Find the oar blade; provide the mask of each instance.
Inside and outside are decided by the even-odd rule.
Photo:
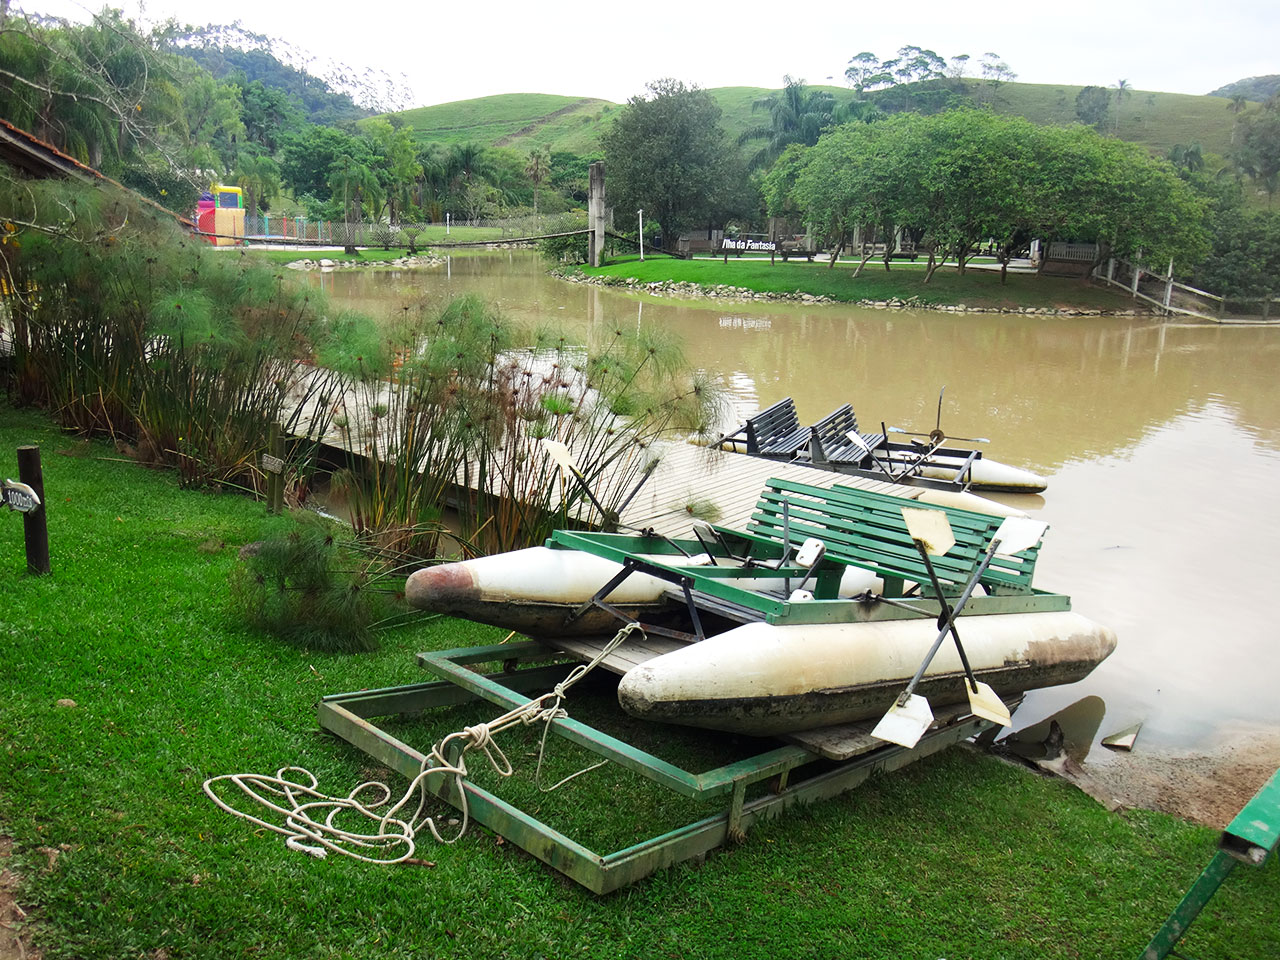
[[[1001,699],[989,685],[980,681],[975,681],[976,690],[966,682],[966,687],[968,692],[970,710],[974,715],[998,724],[1003,727],[1011,725],[1011,716],[1006,706]]]
[[[909,749],[914,747],[933,722],[934,717],[927,701],[923,696],[913,694],[897,701],[881,719],[871,733],[873,737],[900,745]]]
[[[541,444],[548,455],[564,470],[571,472],[576,472],[576,464],[567,446],[562,442],[543,437]]]
[[[1009,556],[1036,546],[1042,539],[1048,527],[1046,522],[1023,517],[1006,517],[992,538],[1000,542],[996,552],[1003,556]]]
[[[901,511],[910,536],[930,554],[936,556],[945,555],[956,543],[953,530],[945,512],[939,509],[903,507]]]

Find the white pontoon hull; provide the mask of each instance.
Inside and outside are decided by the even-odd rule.
[[[625,675],[618,688],[618,699],[627,712],[639,718],[754,735],[772,735],[881,716],[891,706],[937,636],[938,628],[933,618],[850,623],[773,625],[753,622],[645,662]],[[963,616],[959,630],[975,674],[1003,694],[1074,682],[1084,677],[1116,647],[1113,632],[1073,612]],[[965,702],[966,696],[962,667],[953,642],[947,638],[917,691],[936,704]]]
[[[984,457],[974,460],[970,465],[968,474],[972,479],[970,489],[981,492],[1039,493],[1047,489],[1047,479],[1027,470]],[[934,454],[916,468],[915,474],[926,479],[954,482],[957,471],[965,464],[962,458]],[[890,463],[877,456],[887,472],[896,473],[903,468],[899,462]],[[911,483],[911,478],[905,478],[905,482]]]
[[[576,619],[571,615],[622,570],[621,564],[580,551],[535,547],[426,568],[409,576],[405,597],[412,607],[511,629],[535,637],[597,634],[616,631],[620,623],[608,612],[593,607]],[[671,599],[672,583],[640,573],[633,573],[604,599],[633,617],[650,623],[667,616],[683,616],[685,607]],[[840,594],[847,597],[883,588],[882,582],[870,572],[850,567],[841,579]],[[758,590],[783,590],[783,578],[730,579],[722,583]]]

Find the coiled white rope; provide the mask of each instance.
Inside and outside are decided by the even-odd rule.
[[[541,770],[548,734],[553,720],[569,716],[562,706],[569,689],[636,631],[644,633],[637,622],[623,627],[590,662],[577,665],[554,689],[489,721],[450,734],[435,744],[401,798],[382,814],[392,795],[390,787],[379,781],[364,781],[342,798],[319,792],[317,778],[303,767],[284,766],[273,776],[250,773],[228,774],[207,778],[202,789],[222,810],[284,836],[286,847],[323,859],[329,850],[368,863],[394,864],[413,858],[418,834],[425,826],[437,842],[453,844],[466,833],[469,823],[468,798],[462,782],[467,775],[466,753],[479,750],[499,776],[508,777],[515,773],[512,765],[493,737],[514,726],[544,722],[534,782],[546,793],[607,762],[603,761],[579,771],[546,788],[541,785]],[[434,818],[423,814],[428,794],[426,784],[431,777],[453,777],[462,815],[458,831],[448,838],[439,831]],[[274,813],[280,822],[273,822],[236,808],[216,792],[215,784],[232,783],[267,814]],[[338,826],[335,819],[349,811],[376,822],[376,832],[361,832]],[[416,794],[418,803],[410,815],[401,814]],[[456,752],[456,761],[446,759]]]

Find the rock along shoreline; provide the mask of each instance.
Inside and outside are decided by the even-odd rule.
[[[432,267],[444,264],[446,259],[432,254],[417,254],[419,255],[401,257],[393,260],[367,261],[361,260],[310,259],[306,258],[290,262],[284,266],[289,269],[306,271],[386,267]]]
[[[824,296],[797,292],[762,292],[723,284],[707,285],[686,281],[643,281],[633,278],[610,276],[588,276],[575,272],[554,269],[551,275],[570,282],[622,288],[633,292],[690,299],[714,299],[738,302],[779,302],[805,304],[837,304],[874,309],[923,310],[953,313],[980,313],[1055,316],[1142,316],[1148,314],[1144,309],[1106,310],[1094,308],[1019,307],[990,307],[961,304],[937,304],[923,301],[917,297],[843,301]]]

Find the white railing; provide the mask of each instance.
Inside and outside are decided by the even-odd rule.
[[[1097,244],[1089,243],[1073,243],[1058,241],[1048,243],[1047,254],[1047,259],[1052,260],[1076,262],[1092,263],[1097,255]]]
[[[1127,290],[1132,298],[1150,304],[1166,315],[1188,316],[1220,323],[1247,322],[1280,322],[1280,310],[1273,310],[1273,305],[1280,304],[1280,298],[1224,297],[1174,280],[1171,262],[1168,272],[1161,274],[1125,260],[1113,258],[1095,270],[1094,277],[1107,284]]]

